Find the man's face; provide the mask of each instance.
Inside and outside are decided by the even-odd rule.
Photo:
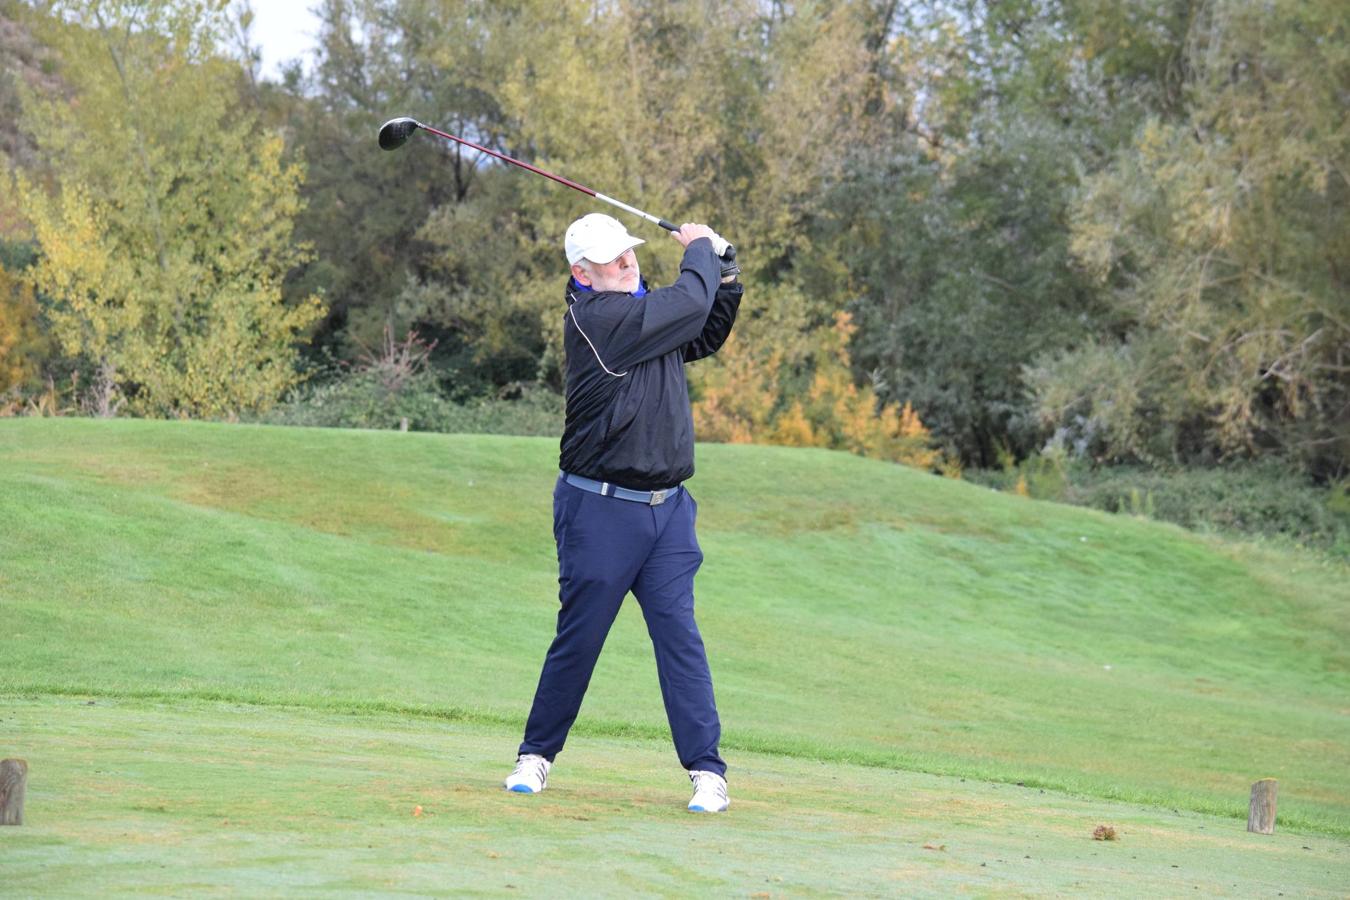
[[[628,293],[636,291],[640,283],[640,272],[634,249],[629,249],[613,261],[603,264],[587,261],[588,266],[584,268],[579,265],[573,265],[573,274],[579,283],[590,286],[597,291],[614,291]]]

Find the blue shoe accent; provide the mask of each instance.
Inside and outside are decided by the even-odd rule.
[[[531,794],[535,792],[528,786],[523,784],[519,784],[508,789],[512,792]]]
[[[692,805],[687,808],[691,811],[700,812],[709,812],[701,806]]]

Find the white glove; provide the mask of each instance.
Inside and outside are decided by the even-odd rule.
[[[729,242],[716,233],[711,236],[711,239],[715,253],[718,257],[722,257],[730,245]]]

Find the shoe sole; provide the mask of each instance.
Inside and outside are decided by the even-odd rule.
[[[506,789],[511,792],[531,794],[538,793],[526,785],[521,784],[510,787]]]

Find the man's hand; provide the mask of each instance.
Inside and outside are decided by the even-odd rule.
[[[715,251],[724,250],[726,243],[707,225],[695,223],[685,223],[680,226],[679,230],[671,233],[672,237],[679,241],[683,247],[687,247],[694,240],[705,237],[713,241]]]
[[[679,230],[670,234],[686,248],[692,241],[702,237],[709,238],[712,242],[715,253],[723,260],[722,271],[722,283],[728,283],[734,280],[741,270],[734,260],[734,255],[729,259],[724,256],[731,245],[707,225],[696,223],[684,223]]]

